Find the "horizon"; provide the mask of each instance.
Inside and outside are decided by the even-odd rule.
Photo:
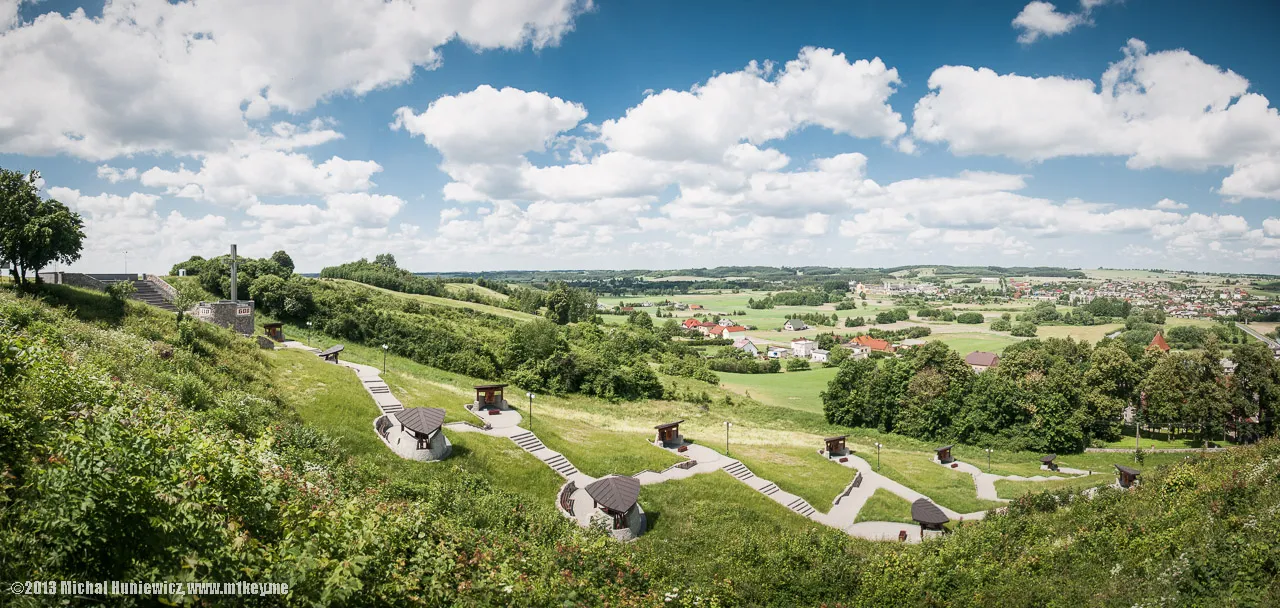
[[[1280,77],[1265,59],[1280,54],[1271,24],[1280,22],[1280,4],[1093,0],[1015,1],[966,6],[941,1],[908,8],[867,2],[827,5],[633,3],[554,0],[473,5],[470,12],[371,2],[364,25],[301,3],[248,4],[0,0],[0,73],[20,94],[0,99],[0,167],[41,171],[44,196],[58,199],[86,218],[86,251],[68,271],[119,272],[126,266],[161,273],[192,255],[218,256],[234,242],[248,258],[289,250],[303,273],[388,251],[417,273],[462,273],[522,271],[709,268],[719,266],[899,267],[948,260],[953,265],[1141,269],[1160,267],[1186,272],[1270,274],[1280,262]]]

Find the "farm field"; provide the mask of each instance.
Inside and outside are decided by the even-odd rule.
[[[1021,341],[1021,339],[1010,337],[1004,334],[992,333],[938,333],[925,338],[925,340],[943,342],[959,353],[962,357],[973,351],[982,351],[1000,353],[1011,344]]]
[[[818,413],[822,413],[822,404],[819,395],[827,386],[839,369],[834,367],[820,368],[804,371],[784,372],[769,374],[742,374],[717,372],[723,387],[769,405]]]
[[[1101,325],[1083,326],[1053,325],[1042,325],[1037,328],[1037,338],[1073,338],[1079,341],[1094,343],[1104,338],[1107,334],[1124,329],[1124,323],[1114,323]]]

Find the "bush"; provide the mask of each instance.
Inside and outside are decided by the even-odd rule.
[[[1012,325],[1009,320],[1003,318],[993,321],[990,325],[990,329],[994,331],[1008,332],[1012,330]]]
[[[984,317],[980,312],[964,312],[956,315],[956,322],[964,324],[980,324],[984,322]]]
[[[810,362],[806,359],[797,357],[793,357],[786,360],[786,368],[788,372],[797,371],[803,371],[811,369]]]
[[[1035,324],[1023,321],[1015,324],[1011,327],[1011,335],[1018,337],[1035,337],[1037,332],[1037,328]]]

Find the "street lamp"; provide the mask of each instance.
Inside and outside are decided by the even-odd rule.
[[[386,371],[386,361],[387,353],[389,346],[386,344],[382,344],[381,347],[384,352],[384,359],[382,369],[383,373],[387,372]]]
[[[308,329],[307,334],[307,343],[308,347],[310,345],[311,333],[312,322],[307,320],[306,325]]]
[[[882,443],[876,442],[875,446],[877,454],[877,462],[876,471],[878,472],[880,468],[880,451],[882,447]]]
[[[987,454],[988,458],[988,473],[992,472],[991,471],[991,456],[993,451],[990,447],[984,450]]]
[[[727,457],[729,454],[729,431],[732,425],[732,423],[728,421],[725,422],[726,438],[725,440],[726,444],[726,448],[725,453]]]
[[[127,267],[128,257],[128,253],[127,249],[122,251],[124,258],[124,271],[127,276],[128,273]]]
[[[535,394],[531,392],[527,392],[526,394],[529,400],[529,428],[531,432],[533,429],[533,402]]]

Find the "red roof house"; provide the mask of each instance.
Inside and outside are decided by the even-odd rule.
[[[687,329],[691,329],[695,328],[699,326],[701,322],[697,319],[693,318],[687,318],[683,323],[683,327]]]
[[[884,352],[893,352],[893,346],[886,340],[872,338],[869,336],[863,335],[856,337],[854,341],[858,344],[866,347],[873,351]]]

